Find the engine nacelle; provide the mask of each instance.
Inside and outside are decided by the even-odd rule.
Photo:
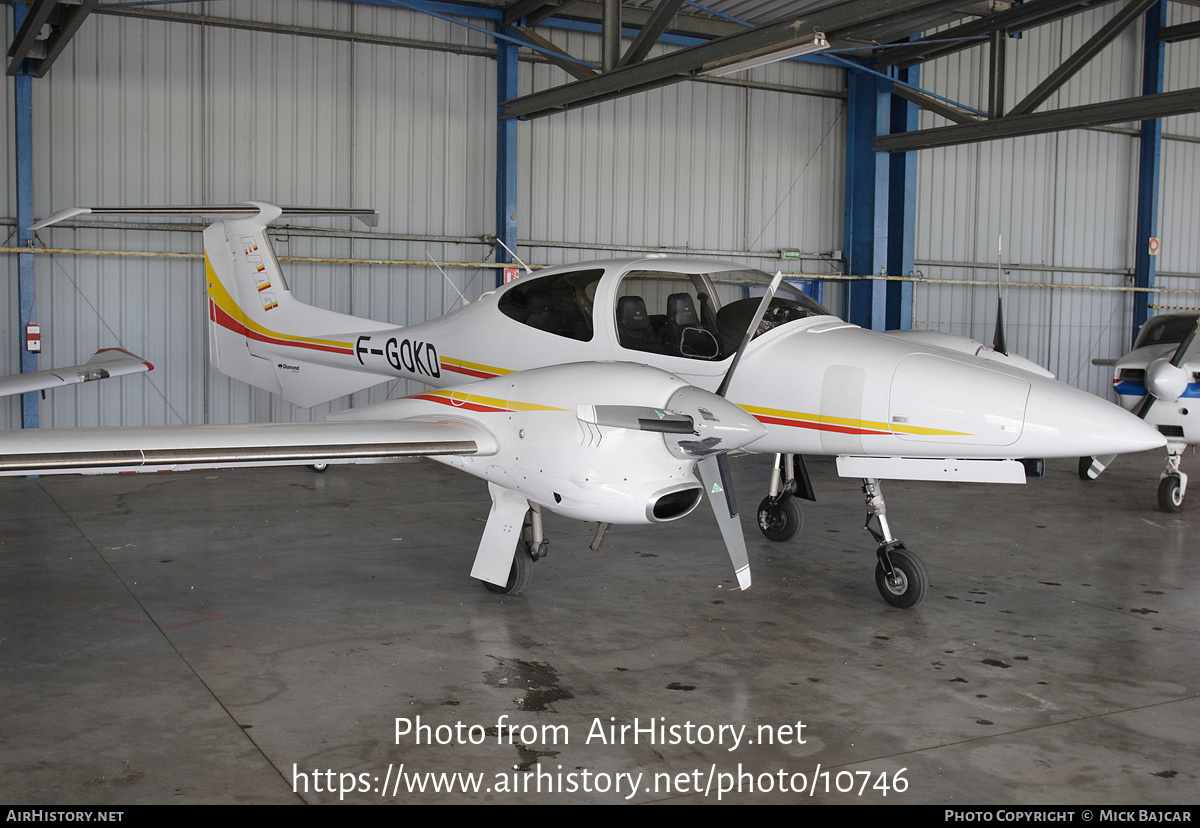
[[[620,524],[662,523],[685,517],[701,502],[703,490],[693,471],[708,444],[726,451],[765,434],[765,429],[748,413],[714,394],[692,387],[676,376],[645,366],[622,363],[590,364],[586,386],[579,385],[577,366],[557,366],[514,374],[487,384],[503,383],[512,411],[507,414],[500,450],[491,457],[444,457],[436,459],[519,493],[555,512],[575,519]],[[615,409],[648,412],[646,428],[636,427],[636,417],[627,425],[607,425],[595,412]],[[652,412],[692,418],[693,430],[687,433],[656,428]],[[518,408],[516,402],[548,401],[539,408]]]
[[[685,517],[700,503],[704,489],[694,473],[697,461],[705,455],[735,449],[759,438],[767,431],[753,416],[723,398],[658,369],[629,363],[589,363],[560,365],[510,374],[450,389],[443,389],[337,415],[338,419],[386,419],[436,416],[469,420],[488,428],[496,439],[494,452],[469,456],[441,456],[434,459],[515,492],[552,511],[576,519],[618,524],[661,523]]]

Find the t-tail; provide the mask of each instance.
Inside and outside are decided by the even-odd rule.
[[[282,216],[353,216],[373,226],[378,221],[376,212],[365,210],[281,207],[261,202],[227,206],[118,208],[72,208],[55,214],[32,226],[36,230],[76,216],[89,214],[198,215],[214,221],[203,233],[204,244],[210,362],[221,373],[277,394],[295,405],[309,407],[376,385],[390,377],[359,359],[358,344],[361,338],[397,327],[308,305],[293,297],[267,234],[267,226]]]

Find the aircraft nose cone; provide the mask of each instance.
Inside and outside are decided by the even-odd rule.
[[[680,445],[693,454],[705,454],[736,449],[758,440],[767,433],[766,428],[753,416],[740,407],[713,393],[693,386],[688,386],[675,391],[666,407],[670,410],[691,416],[699,436],[693,442],[698,446],[703,446],[704,450],[691,450],[681,441]]]
[[[1100,456],[1141,452],[1165,445],[1165,438],[1154,427],[1122,408],[1093,395],[1057,382],[1034,382],[1031,386],[1026,412],[1022,442],[1028,450],[1027,457],[1042,457]]]

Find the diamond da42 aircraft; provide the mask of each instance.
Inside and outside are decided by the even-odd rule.
[[[210,359],[218,371],[310,407],[398,377],[431,385],[430,391],[340,412],[319,423],[44,430],[5,433],[0,446],[0,474],[80,473],[359,461],[424,454],[486,480],[493,502],[471,573],[494,591],[516,593],[528,584],[532,562],[545,553],[542,510],[605,524],[661,523],[682,518],[709,496],[741,587],[749,587],[751,575],[725,458],[734,450],[776,454],[769,490],[756,516],[763,533],[778,541],[794,536],[803,518],[795,497],[812,497],[802,455],[833,455],[840,475],[862,479],[868,529],[877,541],[876,583],[884,599],[893,606],[915,607],[927,592],[924,564],[891,533],[879,480],[902,479],[1018,483],[1042,458],[1129,453],[1164,445],[1160,433],[1122,408],[1053,380],[1031,365],[950,335],[888,335],[846,323],[779,279],[726,262],[656,256],[560,266],[524,276],[439,318],[403,328],[306,305],[293,297],[267,237],[267,226],[282,215],[375,215],[366,211],[289,208],[254,202],[225,208],[72,208],[41,221],[35,229],[86,213],[200,214],[214,221],[204,232]]]

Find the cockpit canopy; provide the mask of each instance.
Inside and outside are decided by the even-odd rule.
[[[1149,345],[1172,344],[1181,344],[1197,323],[1197,314],[1164,314],[1150,318],[1142,327],[1136,340],[1134,347],[1138,348]]]
[[[669,269],[635,268],[622,275],[616,289],[613,322],[620,347],[628,350],[701,360],[720,361],[734,354],[772,278],[764,272],[748,269],[723,270],[718,266],[707,272],[684,272]],[[527,277],[501,295],[497,303],[502,313],[522,323],[556,335],[587,342],[594,336],[594,306],[597,288],[605,270],[584,267],[579,270]],[[789,321],[830,313],[796,286],[784,280],[753,335],[757,336]]]

